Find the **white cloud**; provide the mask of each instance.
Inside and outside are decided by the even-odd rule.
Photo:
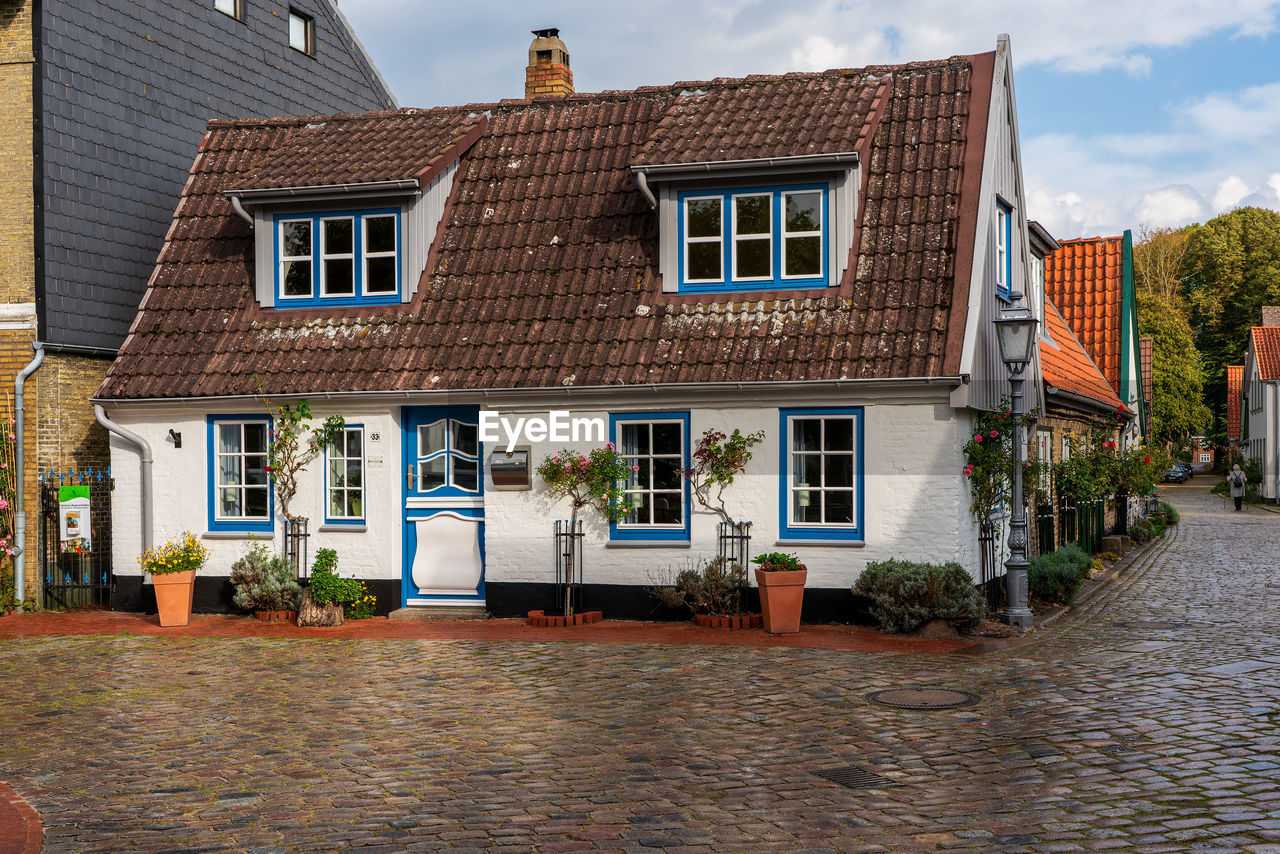
[[[1227,210],[1238,204],[1243,198],[1249,194],[1249,187],[1239,176],[1229,175],[1220,182],[1212,198],[1213,208],[1217,211]]]
[[[1209,207],[1201,195],[1192,187],[1185,185],[1175,185],[1144,193],[1134,210],[1137,222],[1157,228],[1181,226],[1189,222],[1203,220]]]

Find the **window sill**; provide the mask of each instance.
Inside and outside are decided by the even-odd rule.
[[[202,539],[211,540],[238,540],[261,539],[269,539],[274,537],[274,531],[230,530],[216,530],[214,531],[206,531],[201,536]]]
[[[318,531],[323,533],[334,532],[367,532],[367,526],[363,523],[355,524],[327,523],[319,526]]]
[[[780,539],[774,542],[774,546],[813,546],[855,548],[865,547],[865,540],[859,539]]]
[[[691,548],[691,540],[610,540],[606,542],[606,548]]]

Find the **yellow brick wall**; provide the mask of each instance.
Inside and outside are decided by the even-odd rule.
[[[36,549],[39,526],[39,498],[36,459],[37,431],[35,421],[31,416],[33,404],[39,400],[39,382],[38,373],[27,381],[24,391],[28,416],[25,420],[24,429],[25,460],[23,492],[27,521],[27,545],[26,597],[35,602],[38,592],[38,559]],[[31,345],[35,331],[17,330],[0,330],[0,396],[0,429],[8,431],[13,429],[8,420],[15,415],[14,381],[18,373],[30,362],[34,355]]]
[[[0,113],[0,303],[25,303],[34,301],[33,184],[33,161],[31,0],[0,0]]]
[[[38,406],[28,406],[28,414],[37,420],[38,466],[40,472],[73,470],[80,471],[89,465],[96,469],[109,465],[109,447],[108,432],[97,423],[89,400],[102,382],[110,363],[107,359],[50,353],[37,373],[41,391]]]

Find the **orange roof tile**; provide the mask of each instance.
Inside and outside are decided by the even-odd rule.
[[[1280,380],[1280,327],[1270,327],[1260,326],[1252,328],[1252,345],[1257,363],[1260,378],[1265,381],[1271,381]]]
[[[1118,393],[1120,384],[1122,299],[1123,295],[1123,237],[1089,238],[1061,241],[1061,248],[1045,258],[1046,294],[1060,309],[1062,316],[1113,389]]]
[[[1242,397],[1242,385],[1243,365],[1227,366],[1227,437],[1229,441],[1237,441],[1241,438],[1240,421]]]
[[[1042,377],[1047,387],[1060,389],[1092,399],[1112,410],[1124,408],[1121,401],[1075,335],[1051,300],[1046,299],[1046,323],[1051,342],[1041,340],[1039,344]]]

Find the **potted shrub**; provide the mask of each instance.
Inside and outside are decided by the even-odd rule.
[[[335,549],[322,548],[318,550],[313,564],[311,577],[307,587],[303,592],[298,618],[298,626],[329,627],[342,625],[344,621],[344,605],[357,603],[367,594],[363,586],[357,579],[340,577],[336,572],[338,558]]]
[[[262,544],[253,542],[248,553],[232,565],[230,580],[235,588],[233,601],[237,607],[254,612],[257,619],[267,622],[292,622],[296,617],[301,588],[296,579],[293,565],[288,558],[278,555],[272,556]]]
[[[158,548],[148,548],[138,560],[143,569],[152,575],[160,626],[165,627],[188,626],[191,613],[196,572],[208,559],[210,552],[191,532],[184,532],[180,537],[170,541]]]
[[[765,631],[774,634],[799,633],[804,586],[807,579],[807,569],[796,556],[774,552],[756,556],[751,561],[757,565],[755,572],[756,581],[759,588]]]

